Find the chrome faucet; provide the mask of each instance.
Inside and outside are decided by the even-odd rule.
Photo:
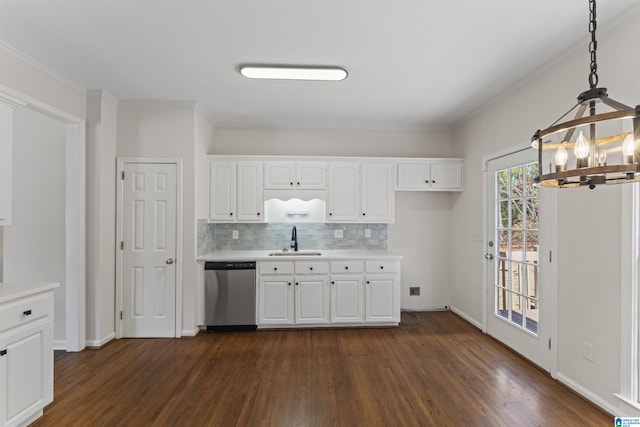
[[[293,248],[296,253],[298,251],[298,247],[297,232],[296,227],[294,224],[292,231],[291,244],[291,248]]]

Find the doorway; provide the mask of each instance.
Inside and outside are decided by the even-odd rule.
[[[552,190],[538,188],[533,181],[538,173],[537,152],[529,147],[494,156],[486,161],[485,221],[486,225],[485,254],[486,271],[485,286],[486,297],[484,323],[485,332],[509,346],[547,371],[552,372],[552,338],[555,328],[555,293],[551,268],[553,239],[553,229],[555,205]]]
[[[181,164],[178,160],[125,159],[119,160],[118,215],[118,241],[116,309],[117,337],[179,337],[181,310],[181,258],[179,260],[181,235],[181,209],[179,205],[181,198]]]

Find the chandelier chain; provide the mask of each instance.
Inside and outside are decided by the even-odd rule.
[[[596,14],[596,0],[589,0],[590,19],[589,26],[589,31],[591,35],[591,40],[589,44],[590,60],[590,70],[589,79],[590,87],[593,88],[597,87],[598,81],[599,80],[597,72],[597,59],[596,54],[597,48],[596,31],[597,27]]]

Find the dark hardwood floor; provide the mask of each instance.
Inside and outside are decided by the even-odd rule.
[[[202,333],[194,338],[170,339],[124,339],[113,342],[101,349],[68,354],[55,362],[55,399],[35,426],[418,426],[613,426],[613,417],[556,382],[545,373],[450,312],[420,313],[423,320],[419,325],[388,329],[350,329],[267,331],[232,333]],[[402,320],[413,321],[406,314]]]

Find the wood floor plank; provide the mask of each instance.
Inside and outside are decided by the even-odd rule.
[[[101,349],[69,354],[55,361],[55,397],[35,426],[302,426],[309,427],[340,426],[609,426],[613,417],[557,383],[545,373],[450,312],[420,313],[422,323],[390,329],[352,329],[265,331],[233,333],[203,333],[193,338],[171,339],[117,340]]]

